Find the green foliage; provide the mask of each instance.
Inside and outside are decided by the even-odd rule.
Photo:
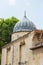
[[[19,21],[18,19],[12,16],[11,18],[5,19],[1,18],[0,21],[0,60],[1,58],[1,47],[6,44],[10,42],[11,40],[11,33],[13,32],[13,28],[15,24]]]

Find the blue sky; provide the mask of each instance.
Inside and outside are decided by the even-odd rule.
[[[26,10],[27,15],[28,19],[29,19],[35,24],[38,29],[43,29],[43,0],[0,0],[0,18],[5,17],[3,18],[7,18],[13,16],[14,16],[20,19],[22,19],[24,15],[24,11]]]

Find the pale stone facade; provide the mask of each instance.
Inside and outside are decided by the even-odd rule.
[[[37,30],[33,23],[29,20],[27,18],[25,14],[24,16],[24,20],[23,18],[22,22],[18,22],[14,28],[13,32],[11,36],[11,43],[9,43],[6,45],[2,47],[2,58],[1,65],[43,65],[43,31],[41,30]]]
[[[20,62],[22,65],[43,65],[43,31],[37,30],[36,31],[28,32],[29,33],[25,32],[28,34],[26,34],[18,39],[17,39],[14,41],[4,46],[3,45],[2,52],[2,63],[0,64],[4,65],[8,64],[6,65],[19,65]],[[20,33],[19,31],[18,35]],[[37,35],[38,33],[39,35],[40,36]],[[24,33],[23,31],[22,34]],[[15,34],[14,33],[14,35],[15,35]],[[38,36],[38,37],[37,38],[37,36]]]

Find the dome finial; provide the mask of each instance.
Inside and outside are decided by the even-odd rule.
[[[24,17],[26,17],[26,11],[24,11]]]

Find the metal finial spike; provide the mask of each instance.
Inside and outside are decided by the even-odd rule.
[[[24,11],[24,17],[26,17],[26,11]]]

